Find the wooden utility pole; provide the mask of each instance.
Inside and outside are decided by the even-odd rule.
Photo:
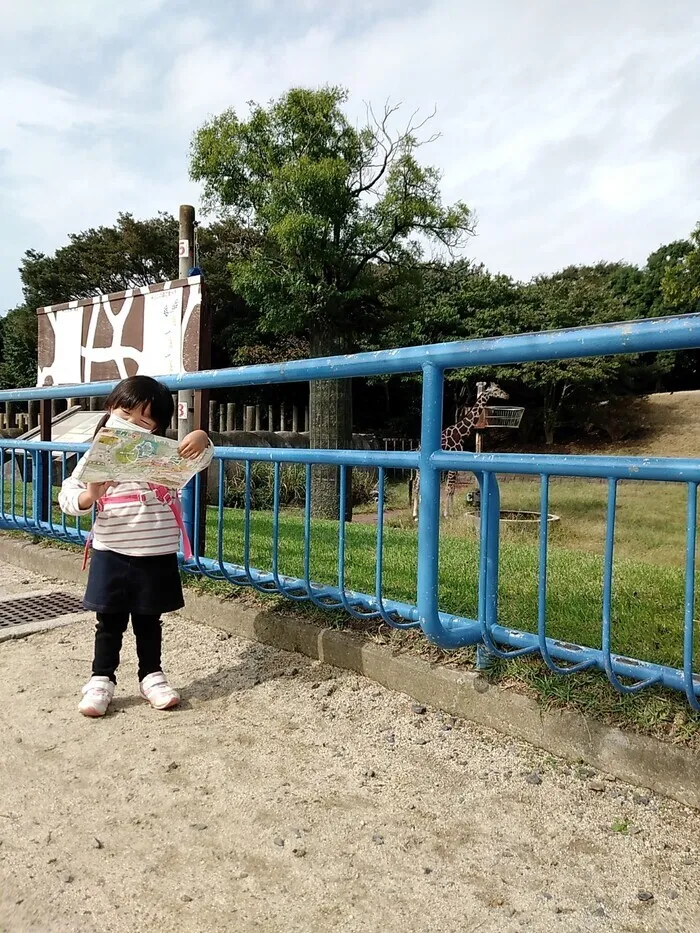
[[[51,498],[51,483],[53,464],[52,454],[48,452],[40,452],[37,457],[38,475],[34,475],[33,479],[35,487],[34,496],[34,502],[35,518],[43,522],[48,521],[51,514],[52,503]],[[40,440],[48,442],[52,441],[52,409],[51,400],[42,398],[39,403],[40,433]]]
[[[184,279],[188,277],[189,270],[194,264],[194,236],[195,214],[194,206],[186,205],[180,205],[179,212],[179,278]],[[178,392],[178,440],[183,440],[194,428],[194,394],[192,390]]]
[[[214,430],[214,425],[209,425],[209,391],[205,389],[195,391],[182,391],[178,393],[177,417],[178,427],[178,441],[182,439],[195,428],[203,430]],[[181,205],[179,211],[179,279],[188,279],[190,269],[196,265],[195,248],[195,209],[190,205]],[[197,365],[199,370],[209,368],[211,364],[211,327],[206,306],[204,284],[202,281],[202,300],[200,314],[199,357]],[[207,470],[200,474],[198,549],[200,555],[204,554],[206,532]],[[193,547],[195,543],[194,528],[193,524],[195,511],[194,480],[183,491],[183,511]]]

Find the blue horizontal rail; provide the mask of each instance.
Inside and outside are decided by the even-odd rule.
[[[448,452],[435,452],[430,455],[430,463],[437,470],[443,472],[451,470],[519,475],[594,478],[614,478],[628,480],[679,482],[700,482],[700,459],[674,458],[576,456],[525,454],[478,454],[452,451]],[[420,461],[420,451],[341,450],[246,447],[233,446],[214,448],[217,460],[226,461],[314,464],[333,464],[353,467],[401,469],[417,469]],[[19,451],[50,451],[56,453],[85,453],[89,448],[88,444],[53,442],[6,440],[0,441],[0,449]]]
[[[347,466],[365,467],[369,468],[383,466],[390,468],[409,469],[417,467],[418,461],[418,452],[404,452],[363,450],[342,450],[241,447],[219,447],[215,449],[218,460],[236,461],[323,464],[343,464]],[[3,439],[0,443],[2,449],[18,451],[44,451],[58,453],[85,453],[89,448],[89,444],[55,442],[51,441],[20,441]]]
[[[201,496],[188,495],[193,511],[187,519],[194,531],[195,557],[182,567],[188,573],[331,610],[339,610],[357,621],[420,630],[435,644],[448,648],[476,645],[482,658],[538,657],[555,674],[566,676],[593,669],[603,672],[616,690],[631,694],[656,685],[683,692],[694,711],[700,711],[700,677],[695,668],[695,601],[697,490],[700,479],[699,458],[610,457],[451,452],[441,450],[443,379],[449,368],[700,347],[700,314],[679,317],[453,343],[183,375],[162,380],[174,391],[416,372],[423,375],[421,445],[417,451],[337,450],[234,447],[216,447],[213,473],[219,472],[207,518],[215,528],[214,543],[205,551],[199,542]],[[616,622],[613,606],[618,483],[631,480],[682,484],[687,488],[685,578],[678,668],[613,652]],[[551,540],[548,521],[550,485],[552,477],[597,478],[607,483],[599,647],[565,641],[548,634],[547,602]],[[0,440],[0,527],[79,545],[85,542],[88,523],[57,514],[53,505],[57,488],[87,445],[56,442]],[[538,478],[540,486],[536,632],[502,625],[498,603],[500,562],[500,474]],[[479,556],[477,604],[474,618],[446,611],[439,601],[441,542],[441,475],[448,471],[472,471],[480,486]],[[350,492],[350,469],[375,470],[377,511],[374,547],[374,591],[359,592],[347,585],[353,569],[346,522],[319,523],[311,519],[314,466],[337,465],[340,474],[339,513],[343,516]],[[386,529],[386,475],[391,470],[420,470],[416,589],[415,602],[389,598],[385,579],[393,538]],[[294,466],[303,473],[301,569],[290,571],[285,567],[284,472]],[[269,569],[253,566],[256,481],[253,471],[262,465],[272,489]],[[115,383],[94,384],[1,391],[0,402],[107,395]],[[313,580],[313,543],[334,536],[337,559],[335,583]],[[227,507],[228,473],[237,463],[244,477],[242,510]],[[192,485],[201,490],[201,476]]]
[[[550,476],[590,478],[612,478],[628,480],[663,481],[686,483],[690,481],[700,482],[700,459],[681,458],[616,457],[519,454],[475,454],[468,452],[445,452],[434,452],[430,459],[433,467],[440,471],[452,470],[535,476],[545,475]]]

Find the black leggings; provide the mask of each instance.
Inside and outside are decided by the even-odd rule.
[[[97,613],[94,659],[92,672],[94,676],[105,676],[116,684],[115,672],[119,664],[123,635],[128,626],[129,613]],[[150,674],[161,670],[161,649],[162,643],[161,620],[159,615],[144,615],[132,614],[131,618],[139,664],[138,677],[140,681]]]

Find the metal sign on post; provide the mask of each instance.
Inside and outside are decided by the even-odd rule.
[[[173,281],[142,286],[121,292],[68,302],[38,309],[38,386],[69,385],[116,380],[141,373],[155,377],[195,372],[201,369],[200,358],[202,352],[207,353],[208,332],[203,320],[203,283],[200,275]]]
[[[191,262],[189,258],[194,241],[195,219],[195,208],[190,205],[179,205],[179,275],[182,279],[187,277]],[[190,390],[178,391],[177,418],[178,441],[182,441],[194,428],[194,392]],[[190,541],[195,542],[195,518],[196,506],[193,480],[182,491],[182,508],[185,525]],[[204,500],[200,501],[201,520],[199,538],[202,543],[205,530],[204,519],[205,511]],[[203,486],[206,490],[206,481]]]

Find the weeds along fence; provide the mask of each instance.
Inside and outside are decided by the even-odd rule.
[[[683,692],[694,711],[700,711],[699,653],[694,640],[697,505],[700,459],[571,456],[452,452],[441,450],[443,379],[447,369],[700,347],[700,314],[658,319],[188,374],[163,380],[170,389],[212,389],[422,372],[422,424],[419,450],[330,450],[271,447],[217,447],[213,469],[216,504],[203,507],[201,476],[183,492],[183,506],[196,557],[183,564],[183,572],[225,585],[242,586],[344,614],[365,624],[419,630],[432,642],[447,649],[474,645],[481,660],[533,656],[562,677],[597,668],[621,693],[633,693],[657,685]],[[51,442],[45,438],[36,442],[1,439],[0,528],[82,546],[90,522],[67,519],[56,511],[56,490],[84,445]],[[686,491],[684,570],[670,581],[652,566],[634,570],[615,560],[615,530],[618,487],[629,480],[680,484]],[[550,548],[547,519],[550,483],[555,477],[597,478],[607,485],[605,545],[601,560]],[[319,465],[339,468],[339,515],[344,515],[354,466],[376,470],[377,526],[312,519],[312,471]],[[538,477],[541,519],[537,546],[524,553],[499,540],[499,475]],[[482,503],[477,539],[470,543],[440,534],[440,473],[451,470],[472,472],[478,481]],[[388,470],[417,470],[421,473],[418,531],[392,529],[385,520]],[[108,395],[113,383],[0,391],[0,402],[17,403],[53,399]],[[269,465],[267,511],[254,510],[254,475],[260,464]],[[284,510],[286,478],[291,467],[303,482],[304,497]],[[239,463],[243,486],[234,498],[226,487],[226,464]],[[639,590],[648,593],[648,613],[634,607]],[[582,565],[598,575],[581,583]]]
[[[245,509],[248,502],[253,511],[269,511],[274,508],[277,497],[280,508],[303,508],[306,501],[306,466],[301,463],[282,464],[276,480],[274,465],[260,462],[252,463],[248,472],[244,463],[229,461],[214,472],[209,485],[207,501],[217,505],[221,495],[225,508]],[[352,471],[347,497],[357,506],[371,502],[377,495],[377,471],[369,468],[359,468]],[[224,473],[223,493],[219,492],[218,477]]]

